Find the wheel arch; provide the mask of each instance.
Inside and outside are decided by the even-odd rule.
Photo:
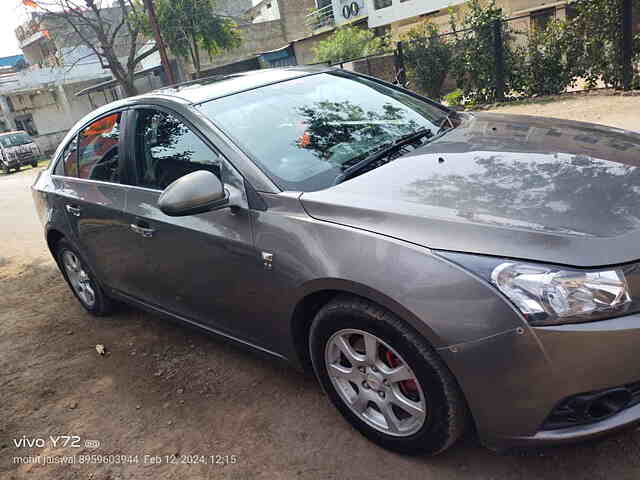
[[[55,248],[57,244],[60,240],[67,238],[61,231],[55,228],[51,228],[47,230],[46,237],[46,241],[49,249],[51,253],[55,259]]]
[[[340,279],[320,279],[308,283],[303,287],[292,311],[291,320],[291,328],[293,344],[298,361],[305,370],[312,371],[308,343],[311,325],[316,315],[320,309],[338,295],[344,294],[362,298],[385,308],[405,322],[423,336],[435,349],[440,344],[439,338],[427,324],[399,303],[381,292],[359,283]]]

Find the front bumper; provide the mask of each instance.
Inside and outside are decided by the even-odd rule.
[[[11,169],[23,166],[27,166],[36,163],[40,158],[34,154],[30,155],[25,155],[15,158],[8,159],[4,159],[0,162],[4,165],[7,165]]]
[[[590,423],[561,428],[544,430],[543,425],[550,414],[561,401],[573,395],[613,388],[640,381],[640,313],[617,318],[589,323],[544,327],[525,326],[480,340],[442,348],[440,353],[458,379],[472,412],[481,441],[491,448],[507,448],[513,446],[534,446],[572,442],[594,437],[640,422],[640,405],[631,406],[603,419]]]
[[[17,159],[12,159],[8,160],[1,160],[0,162],[3,166],[7,166],[11,169],[16,168],[22,165],[22,163]]]

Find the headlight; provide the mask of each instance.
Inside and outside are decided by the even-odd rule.
[[[568,319],[580,320],[586,317],[613,314],[622,310],[632,302],[624,273],[621,269],[589,271],[564,270],[519,263],[504,262],[494,268],[491,274],[491,280],[520,310],[534,324],[558,323]]]
[[[443,253],[445,257],[480,275],[497,287],[515,305],[532,325],[542,325],[581,322],[605,318],[628,313],[634,305],[634,299],[627,281],[629,273],[636,270],[632,267],[626,267],[584,270],[567,268],[469,255]]]

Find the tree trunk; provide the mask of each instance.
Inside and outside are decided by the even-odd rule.
[[[126,97],[134,96],[138,94],[137,90],[134,83],[134,73],[133,68],[125,69],[115,55],[108,55],[108,64],[113,76],[123,90]]]
[[[127,78],[122,81],[119,81],[120,85],[124,91],[126,97],[129,97],[138,95],[138,93],[137,89],[134,84],[133,81]]]
[[[195,39],[195,35],[192,39],[193,48],[194,56],[193,54],[194,62],[194,67],[196,70],[197,79],[201,77],[201,65],[199,47],[198,48],[196,37]]]

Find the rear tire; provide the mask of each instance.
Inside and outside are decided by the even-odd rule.
[[[315,317],[310,334],[310,352],[315,372],[330,400],[347,420],[367,438],[388,449],[407,454],[422,454],[435,455],[452,446],[464,432],[468,419],[466,403],[455,379],[431,345],[419,334],[390,312],[367,300],[350,296],[340,296],[322,308]]]
[[[92,271],[75,247],[70,244],[67,240],[63,239],[55,245],[55,258],[64,277],[72,291],[86,311],[96,316],[105,316],[111,313],[113,309],[112,301],[107,297]]]

